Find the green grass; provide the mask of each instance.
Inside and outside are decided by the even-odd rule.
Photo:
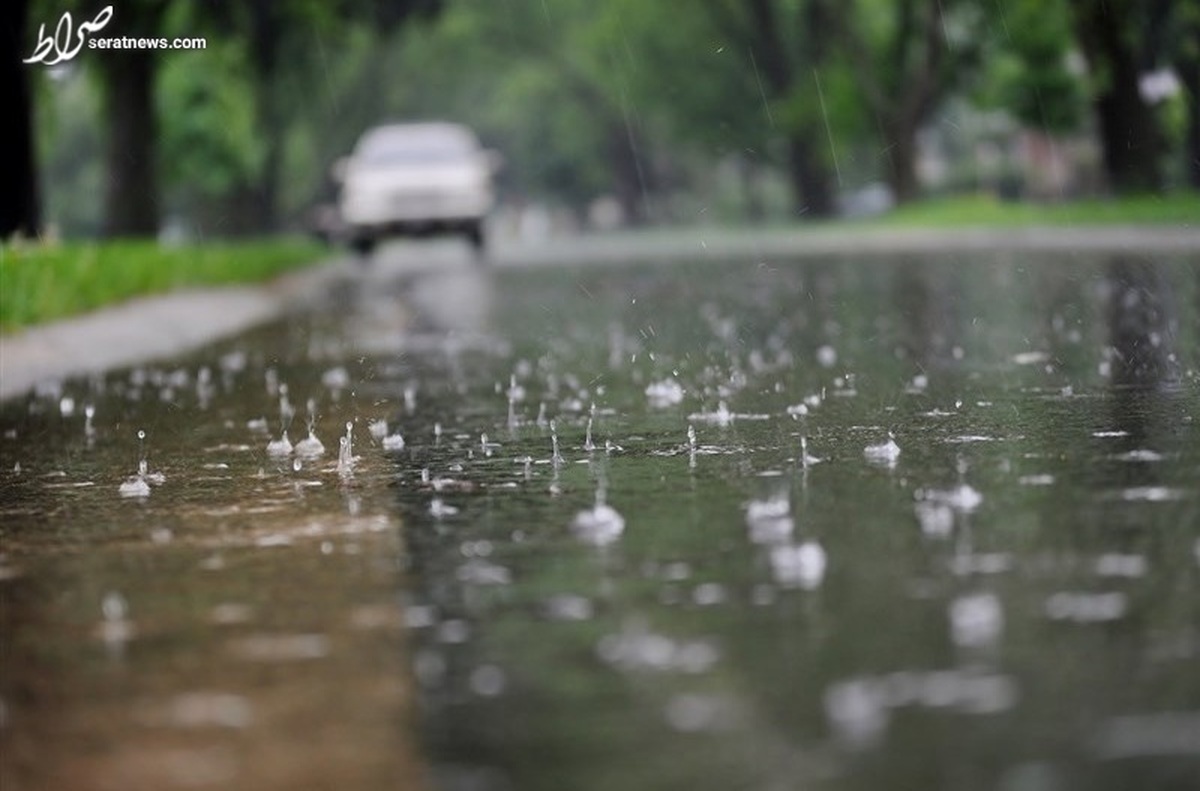
[[[130,240],[52,245],[17,243],[0,245],[0,330],[8,331],[80,313],[136,297],[191,286],[207,286],[259,282],[283,272],[318,262],[327,254],[319,244],[303,240],[281,239],[171,247],[164,247],[153,241]]]
[[[1168,224],[1200,226],[1200,193],[1179,193],[1165,196],[1144,196],[1115,199],[1093,199],[1056,203],[1006,202],[987,195],[968,195],[927,200],[902,206],[885,215],[862,222],[887,227],[1014,227],[1032,225]]]

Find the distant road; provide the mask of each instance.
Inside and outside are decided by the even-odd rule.
[[[816,228],[645,230],[549,239],[542,243],[501,242],[491,255],[497,264],[508,266],[559,264],[564,262],[613,263],[688,258],[710,260],[847,256],[998,252],[1063,253],[1200,254],[1200,217],[1195,226],[1062,226],[952,229],[857,227],[849,223]]]
[[[485,263],[472,261],[469,249],[458,241],[406,242],[382,246],[368,267],[335,252],[328,264],[261,286],[186,291],[137,300],[14,334],[0,336],[0,401],[19,395],[40,383],[171,357],[270,320],[324,289],[338,277],[386,279],[446,266],[525,267],[691,260],[725,260],[743,262],[818,257],[962,254],[1000,251],[1075,254],[1195,255],[1200,267],[1200,221],[1196,227],[1121,226],[960,229],[896,229],[847,225],[792,229],[657,229],[550,238],[538,243],[498,240]]]

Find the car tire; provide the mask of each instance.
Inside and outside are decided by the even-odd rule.
[[[475,222],[468,226],[466,230],[466,237],[477,259],[483,259],[486,253],[486,239],[482,222]]]
[[[350,247],[355,253],[364,258],[369,257],[375,249],[376,241],[373,237],[367,236],[359,236],[353,238],[350,243]]]

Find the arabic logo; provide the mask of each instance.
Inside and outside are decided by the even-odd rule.
[[[101,30],[107,25],[113,14],[113,6],[105,6],[91,21],[82,21],[72,35],[74,25],[71,12],[64,12],[55,28],[53,36],[46,36],[46,25],[42,24],[39,28],[37,45],[32,55],[22,62],[28,64],[40,62],[50,66],[73,59],[84,45],[87,34]],[[70,46],[74,37],[74,47]],[[48,59],[52,54],[56,57]]]

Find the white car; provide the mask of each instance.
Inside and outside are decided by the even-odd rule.
[[[473,132],[462,125],[444,122],[388,124],[364,132],[351,156],[338,162],[334,174],[341,182],[339,210],[343,232],[354,250],[368,255],[379,240],[392,236],[422,236],[463,233],[478,252],[485,246],[484,221],[494,202],[492,178],[500,163],[497,153],[482,148]]]

